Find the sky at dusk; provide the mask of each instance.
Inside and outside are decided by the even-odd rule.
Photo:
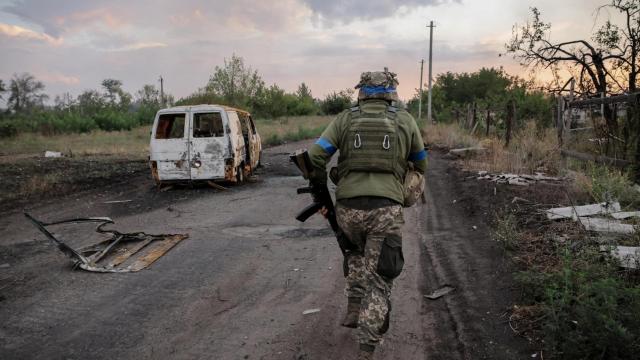
[[[544,21],[552,23],[552,40],[589,38],[595,23],[607,18],[608,12],[595,13],[596,8],[609,1],[579,0],[426,0],[351,0],[347,1],[319,0],[240,1],[196,0],[171,1],[167,0],[32,0],[10,1],[0,0],[0,76],[7,84],[14,73],[29,72],[46,84],[46,93],[52,97],[68,92],[75,96],[86,89],[98,89],[103,78],[122,79],[125,90],[134,93],[145,84],[156,84],[160,74],[165,78],[165,90],[178,99],[205,85],[214,68],[235,53],[244,58],[245,63],[258,70],[267,84],[275,83],[289,91],[294,91],[301,82],[307,83],[315,97],[323,97],[329,92],[355,86],[362,71],[380,70],[385,66],[398,73],[400,98],[412,97],[419,83],[420,59],[428,59],[428,21],[435,21],[433,73],[475,71],[482,67],[504,67],[509,73],[525,75],[525,71],[510,57],[498,57],[511,35],[513,24],[525,22],[531,6],[539,7]]]

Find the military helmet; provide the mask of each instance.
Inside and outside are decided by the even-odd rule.
[[[367,72],[363,72],[359,83],[355,87],[355,89],[359,89],[358,100],[373,99],[381,99],[389,101],[398,101],[398,96],[396,91],[396,87],[399,83],[396,78],[397,74],[388,71],[388,68],[384,67],[384,71]]]

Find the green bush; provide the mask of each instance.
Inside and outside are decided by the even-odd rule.
[[[517,220],[514,214],[504,209],[503,214],[495,216],[495,225],[492,234],[493,239],[501,245],[505,251],[509,251],[515,249],[519,241],[520,232],[518,230]]]
[[[130,130],[138,125],[137,119],[132,114],[128,113],[119,112],[112,110],[104,110],[97,113],[92,116],[92,117],[95,122],[100,129],[107,131]]]
[[[598,259],[601,255],[585,253],[577,257],[567,252],[564,257],[562,269],[551,278],[545,289],[546,302],[545,307],[548,319],[545,331],[548,343],[558,352],[563,359],[628,359],[635,358],[640,350],[640,315],[640,288],[621,279],[617,274],[617,264],[609,259]]]
[[[596,165],[592,165],[586,170],[591,179],[591,185],[590,192],[595,201],[602,202],[606,202],[619,201],[623,206],[635,209],[640,206],[640,193],[633,188],[633,183],[630,179],[629,175],[619,170],[610,168],[605,166]]]
[[[15,123],[14,123],[10,120],[0,120],[0,138],[12,137],[13,136],[17,135],[18,131],[18,129]]]

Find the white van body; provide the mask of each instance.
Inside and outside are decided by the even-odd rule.
[[[246,111],[219,105],[197,105],[193,106],[180,106],[159,110],[156,115],[151,133],[150,148],[150,165],[153,176],[157,183],[176,181],[215,180],[223,180],[235,182],[242,182],[245,176],[252,173],[259,164],[261,152],[261,140],[250,114]]]

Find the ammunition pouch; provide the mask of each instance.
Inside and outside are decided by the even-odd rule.
[[[389,280],[395,279],[402,271],[404,264],[404,259],[402,249],[401,238],[397,236],[389,236],[384,239],[381,249],[376,271],[380,275]]]
[[[338,163],[338,172],[339,178],[343,178],[350,172],[367,172],[390,173],[395,174],[400,181],[404,178],[407,162],[400,150],[397,116],[397,108],[388,105],[386,112],[376,113],[366,113],[361,111],[360,107],[356,106],[350,110],[348,124],[348,131],[343,138],[339,148],[340,152]]]

